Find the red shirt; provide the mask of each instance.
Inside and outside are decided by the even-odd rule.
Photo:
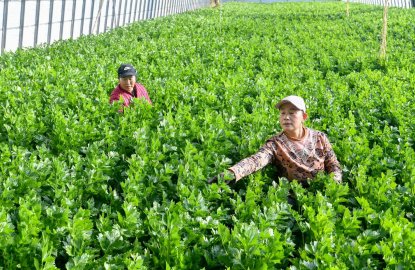
[[[122,97],[124,102],[123,103],[124,106],[128,107],[131,102],[133,98],[145,98],[149,104],[152,104],[152,101],[151,101],[147,92],[144,86],[140,84],[136,83],[135,84],[132,93],[129,92],[121,88],[120,84],[113,90],[110,96],[110,103],[120,100],[120,97]]]

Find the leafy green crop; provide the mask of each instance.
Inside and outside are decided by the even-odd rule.
[[[412,244],[415,240],[414,218],[415,198],[415,106],[415,41],[414,10],[390,8],[389,16],[388,58],[386,62],[378,60],[382,7],[352,4],[349,17],[345,17],[344,4],[339,2],[264,4],[228,3],[217,9],[204,9],[137,23],[103,34],[58,42],[54,45],[3,54],[0,59],[0,268],[9,269],[362,269],[411,269],[415,261]],[[263,169],[231,187],[222,182],[208,186],[206,180],[243,158],[257,151],[267,138],[280,131],[275,103],[289,93],[305,97],[310,117],[307,126],[326,132],[343,167],[344,183],[338,186],[329,176],[319,175],[307,190],[295,182],[275,178],[273,168]],[[138,69],[138,80],[146,86],[153,101],[153,106],[137,100],[120,115],[117,105],[108,104],[109,94],[117,83],[116,68],[123,62],[133,63]],[[298,201],[293,206],[286,201],[289,193]]]

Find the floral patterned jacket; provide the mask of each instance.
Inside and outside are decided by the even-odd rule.
[[[340,165],[329,141],[326,135],[322,132],[308,128],[304,128],[305,134],[302,139],[297,140],[290,138],[283,132],[282,132],[271,138],[264,144],[256,154],[242,160],[228,169],[233,172],[237,181],[246,176],[261,169],[269,164],[274,164],[277,168],[277,174],[291,180],[295,179],[304,182],[305,180],[314,178],[318,172],[323,171],[334,174],[334,179],[338,182],[342,182],[342,173]]]

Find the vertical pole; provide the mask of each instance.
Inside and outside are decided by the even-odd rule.
[[[95,0],[92,0],[91,6],[90,17],[89,30],[89,34],[92,34],[93,19],[94,15],[95,4]]]
[[[151,5],[151,18],[155,18],[156,16],[156,2],[158,1],[152,0]]]
[[[138,4],[138,0],[135,0],[135,6],[134,11],[133,22],[137,21],[136,20],[137,10]]]
[[[158,9],[157,7],[158,12],[157,13],[157,17],[162,17],[162,9],[164,2],[165,1],[161,0],[159,1],[158,2]]]
[[[104,24],[104,32],[108,31],[107,30],[108,14],[110,0],[107,1],[106,10],[106,14]]]
[[[124,0],[120,0],[119,5],[118,11],[117,26],[118,28],[120,25],[121,15],[122,1]]]
[[[162,0],[161,11],[161,16],[165,16],[165,8],[166,4],[165,6],[166,2],[165,0]]]
[[[19,41],[18,48],[22,48],[23,40],[24,24],[25,10],[26,0],[22,0],[21,4],[20,15],[20,19],[19,36]]]
[[[175,1],[177,0],[170,0],[172,1],[171,6],[171,14],[174,14],[175,12]]]
[[[158,12],[158,8],[160,0],[158,1],[152,1],[154,2],[153,5],[153,18],[157,18],[158,16],[157,17]]]
[[[163,11],[162,12],[163,16],[166,16],[167,12],[168,0],[163,0]]]
[[[151,18],[150,7],[151,3],[149,2],[152,0],[146,0],[147,2],[146,19],[150,19]]]
[[[63,38],[63,31],[65,16],[66,4],[66,0],[62,0],[61,17],[60,27],[59,40],[62,40]]]
[[[71,36],[72,40],[74,36],[74,25],[75,21],[76,7],[76,0],[73,0],[72,11],[71,29]]]
[[[382,36],[380,54],[380,58],[385,60],[386,56],[387,36],[387,24],[388,16],[387,18],[388,12],[388,8],[389,0],[385,0],[384,3],[383,21]]]
[[[116,0],[111,0],[113,1],[112,10],[112,16],[111,29],[113,29],[115,27],[116,23],[115,15],[116,13]]]
[[[166,1],[162,0],[161,3],[160,12],[160,16],[162,16],[162,17],[166,15],[165,13],[166,9]]]
[[[140,0],[140,4],[139,15],[139,20],[143,20],[144,16],[144,11],[145,5],[144,0]]]
[[[96,26],[96,33],[97,35],[100,31],[101,20],[102,14],[102,10],[104,5],[104,1],[106,0],[100,0],[99,9],[97,16],[96,25],[94,27]]]
[[[151,2],[151,18],[155,18],[155,14],[156,10],[155,1],[153,0]]]
[[[138,0],[134,0],[134,10],[132,18],[132,22],[135,22],[136,20],[138,5]]]
[[[128,15],[129,13],[128,20],[128,24],[132,23],[131,22],[131,18],[133,11],[132,13],[133,9],[133,0],[130,0],[130,5]]]
[[[49,0],[49,16],[48,27],[47,44],[51,44],[51,36],[53,20],[54,6],[54,0]]]
[[[157,11],[157,17],[161,17],[162,15],[162,11],[161,13],[162,9],[163,1],[161,0],[159,2],[158,0]]]
[[[349,0],[346,0],[346,16],[349,17]]]
[[[139,1],[138,6],[137,15],[137,19],[135,20],[139,21],[141,19],[141,15],[142,7],[141,8],[142,4],[142,0],[136,0]]]
[[[9,0],[5,0],[4,2],[3,11],[3,19],[2,36],[1,53],[3,53],[5,49],[6,43],[7,26],[8,4]]]
[[[171,0],[165,0],[165,10],[164,14],[167,15],[169,15],[169,11],[170,5]]]
[[[84,35],[83,34],[83,31],[85,18],[86,2],[86,0],[83,0],[82,13],[81,23],[80,28],[80,36]]]
[[[165,1],[161,0],[158,2],[158,15],[156,16],[161,17],[162,15],[162,7],[164,3],[164,2]]]
[[[38,41],[39,24],[40,16],[40,0],[37,0],[36,5],[36,10],[35,25],[34,42],[34,46],[36,46]],[[6,0],[5,3],[8,1],[9,0]]]
[[[150,0],[144,0],[143,11],[143,20],[146,20],[147,18],[147,11],[148,9],[147,10],[148,1]]]
[[[146,20],[147,18],[147,9],[148,1],[150,0],[144,0],[143,5],[143,20]]]
[[[157,18],[158,16],[158,9],[160,1],[161,0],[159,0],[155,2],[154,6],[153,10],[154,9],[153,13],[154,15],[153,17]]]
[[[124,14],[123,19],[123,24],[121,25],[125,25],[127,14],[127,8],[128,0],[125,0],[124,7],[124,9],[123,16]]]

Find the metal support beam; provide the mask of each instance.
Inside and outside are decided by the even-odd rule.
[[[98,0],[100,1],[98,10],[97,17],[94,24],[93,31],[96,29],[96,34],[100,33],[99,32],[102,13],[102,11],[104,4],[104,0]]]
[[[130,0],[130,5],[128,15],[129,13],[128,24],[132,23],[131,22],[131,18],[133,13],[133,0]],[[137,2],[137,0],[134,1]]]
[[[116,2],[115,0],[111,0],[113,1],[112,10],[112,16],[111,29],[113,29],[115,27],[116,23],[115,17],[116,11]]]
[[[3,53],[5,49],[6,44],[7,32],[7,28],[8,4],[9,0],[6,0],[4,1],[3,12],[2,36],[1,51]]]
[[[120,25],[121,15],[122,1],[124,0],[120,0],[119,5],[118,11],[117,26],[118,28]]]
[[[146,0],[147,3],[146,8],[146,14],[145,19],[150,19],[151,14],[150,11],[150,3],[151,5],[150,1],[152,0]]]
[[[95,4],[95,0],[92,0],[91,6],[90,9],[91,9],[90,12],[90,17],[89,30],[88,34],[92,34],[93,21],[94,15]]]
[[[86,0],[83,0],[82,13],[81,21],[80,30],[80,36],[84,35],[83,34],[84,22],[85,18],[86,4]]]
[[[19,41],[18,48],[22,48],[23,39],[24,25],[25,12],[26,0],[22,0],[21,2],[20,17],[19,34]]]
[[[134,16],[131,17],[134,19],[132,19],[134,23],[136,21],[136,17],[137,13],[138,1],[140,0],[135,0],[135,4],[134,13],[133,12]]]
[[[59,40],[62,40],[63,36],[63,31],[65,19],[66,4],[66,0],[62,0],[61,15],[60,27]]]
[[[145,15],[146,0],[139,0],[141,1],[140,4],[140,20],[144,20],[145,16],[144,13]]]
[[[71,29],[71,33],[70,35],[72,39],[74,36],[74,28],[76,9],[76,0],[73,0],[72,11]]]
[[[36,46],[38,42],[39,25],[40,15],[40,0],[37,0],[36,5],[36,10],[35,25],[34,42],[34,46]]]
[[[122,25],[124,26],[126,23],[127,12],[128,0],[125,0],[124,7],[123,17],[123,21]]]
[[[151,19],[155,17],[155,1],[153,0],[151,2],[150,14],[151,12]]]
[[[107,3],[106,8],[106,12],[104,24],[104,32],[108,31],[107,30],[108,15],[109,7],[110,0],[108,0]]]
[[[54,0],[49,0],[49,12],[48,29],[47,40],[47,44],[50,44],[51,42],[51,35],[53,20],[54,4]]]

